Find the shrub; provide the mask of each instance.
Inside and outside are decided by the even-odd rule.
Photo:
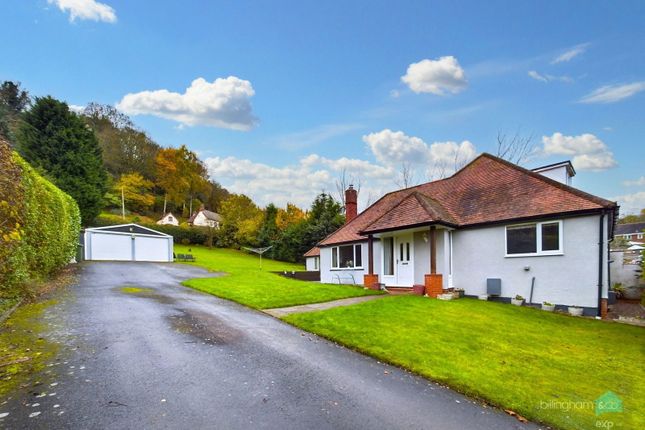
[[[70,262],[76,254],[80,228],[80,212],[77,204],[70,196],[42,177],[26,162],[14,152],[11,162],[13,166],[17,166],[20,172],[19,182],[23,197],[15,202],[19,207],[17,228],[13,234],[19,238],[9,247],[6,263],[0,275],[0,297],[16,297],[27,293],[25,286],[28,281],[36,281],[45,279]]]

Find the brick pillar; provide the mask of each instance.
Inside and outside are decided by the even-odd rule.
[[[425,290],[426,294],[430,297],[436,298],[440,294],[442,294],[443,290],[443,282],[441,274],[426,274],[424,278],[425,282]]]
[[[606,319],[607,318],[608,306],[608,299],[603,298],[602,300],[601,298],[601,317],[602,319]]]
[[[377,290],[379,289],[378,282],[378,275],[376,274],[365,274],[364,277],[364,285],[365,287],[370,289]]]

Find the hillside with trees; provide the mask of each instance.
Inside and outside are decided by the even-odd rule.
[[[33,98],[18,82],[5,81],[0,87],[0,134],[39,173],[73,197],[80,209],[83,225],[90,226],[137,222],[173,235],[177,243],[239,248],[246,246],[273,246],[268,257],[294,262],[303,260],[302,255],[319,241],[343,224],[342,205],[329,194],[320,193],[307,211],[289,203],[283,209],[271,204],[262,208],[245,194],[232,194],[211,177],[203,161],[184,145],[177,148],[164,147],[156,142],[126,115],[109,105],[90,103],[80,112],[72,111],[66,103],[49,96]],[[221,228],[190,227],[187,219],[201,207],[219,213],[223,218]],[[181,221],[180,226],[155,225],[155,221],[170,211]]]

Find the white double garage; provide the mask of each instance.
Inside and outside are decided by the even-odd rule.
[[[134,224],[119,225],[86,229],[84,235],[84,252],[85,260],[121,261],[173,262],[173,237],[164,233]]]

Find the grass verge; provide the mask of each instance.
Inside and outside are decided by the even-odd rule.
[[[446,302],[414,296],[395,296],[351,306],[310,313],[288,315],[282,319],[299,327],[447,385],[459,391],[516,412],[530,419],[568,429],[590,429],[609,420],[615,428],[633,429],[645,427],[645,368],[642,364],[645,341],[645,328],[547,313],[539,310],[468,299]],[[623,412],[607,413],[597,416],[594,401],[609,390],[622,400]]]
[[[175,253],[191,253],[197,258],[195,263],[181,263],[200,266],[212,271],[226,272],[225,276],[213,278],[200,278],[184,281],[183,285],[243,304],[256,309],[265,309],[323,302],[350,297],[379,294],[379,292],[363,289],[362,286],[334,285],[289,279],[270,272],[283,271],[304,270],[301,265],[267,259],[263,259],[261,271],[259,258],[237,250],[176,245]]]

